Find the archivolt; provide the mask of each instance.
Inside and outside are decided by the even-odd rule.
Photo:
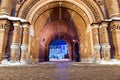
[[[44,6],[51,3],[56,2],[66,2],[71,3],[77,6],[81,9],[85,11],[84,12],[90,13],[88,14],[87,14],[89,19],[92,18],[92,22],[96,22],[97,20],[97,22],[103,20],[104,18],[104,17],[100,9],[97,4],[93,1],[89,0],[79,0],[81,1],[73,0],[34,0],[30,2],[26,5],[25,3],[21,6],[21,10],[20,8],[17,14],[17,16],[25,19],[27,18],[27,16],[31,14],[32,11],[34,14],[30,16],[30,19],[32,19],[32,18],[36,12],[38,10]],[[81,14],[80,12],[79,14]],[[29,22],[31,22],[30,20]]]

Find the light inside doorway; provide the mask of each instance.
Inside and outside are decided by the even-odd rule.
[[[52,61],[57,61],[64,60],[68,60],[68,45],[64,40],[58,39],[56,40],[55,40],[50,43],[49,56],[49,60]]]

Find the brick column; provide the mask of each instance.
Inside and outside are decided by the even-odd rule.
[[[95,61],[99,61],[100,59],[100,51],[101,47],[99,43],[99,32],[98,27],[99,29],[99,24],[92,24],[92,29],[93,39],[93,43],[94,53]]]
[[[2,20],[1,18],[0,23],[0,63],[1,61],[1,60],[5,59],[6,55],[5,54],[5,50],[7,43],[9,30],[10,28],[10,21],[6,19],[4,19]]]
[[[117,16],[120,16],[120,12],[119,7],[118,0],[105,0],[107,8],[109,15],[110,18]]]
[[[19,61],[20,55],[20,49],[21,39],[21,35],[22,29],[20,21],[13,21],[14,28],[13,33],[12,41],[11,48],[11,53],[10,60],[14,62],[15,62]]]
[[[23,25],[23,35],[21,49],[22,50],[21,57],[21,61],[26,62],[27,64],[28,60],[28,51],[29,37],[29,28],[30,24],[28,22],[24,22]]]
[[[118,21],[112,21],[110,24],[110,28],[111,34],[112,32],[113,43],[115,50],[115,58],[120,60],[120,21],[116,20]]]
[[[108,22],[102,22],[99,29],[100,33],[100,42],[102,49],[101,48],[102,52],[101,50],[102,58],[102,59],[106,60],[110,60],[110,56],[111,58],[110,53],[110,47],[111,49],[109,42],[108,32],[107,28],[108,26]]]
[[[1,0],[1,5],[0,14],[8,15],[12,15],[11,14],[14,4],[14,0]]]

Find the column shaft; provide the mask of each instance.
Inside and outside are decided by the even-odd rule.
[[[0,14],[2,14],[11,15],[12,10],[14,6],[14,0],[2,0],[1,3],[1,9]]]
[[[10,60],[14,62],[15,62],[19,61],[20,55],[20,51],[21,37],[21,31],[22,33],[21,23],[18,21],[13,21],[14,28],[13,33],[13,35],[11,47],[11,59]]]
[[[109,15],[110,18],[117,16],[120,16],[119,6],[118,1],[119,0],[105,0],[107,8]]]
[[[21,49],[22,50],[21,57],[21,61],[28,63],[28,51],[29,37],[29,26],[30,24],[26,22],[24,23],[23,24],[23,35]]]
[[[120,21],[113,21],[110,23],[110,27],[112,35],[113,43],[115,50],[115,58],[120,60]]]
[[[110,47],[109,40],[107,26],[108,28],[108,23],[106,22],[102,22],[100,26],[100,30],[99,28],[100,34],[100,42],[102,49],[102,58],[106,60],[109,60],[111,56],[110,55]]]
[[[95,60],[98,61],[100,60],[100,49],[101,47],[99,43],[99,34],[98,27],[99,29],[99,24],[93,24],[92,27],[93,25],[92,29],[93,39],[93,44],[94,52]]]
[[[6,19],[2,19],[4,20],[0,20],[0,63],[1,61],[1,60],[5,59],[6,55],[5,56],[5,51],[7,43],[9,30],[10,26],[10,21]]]

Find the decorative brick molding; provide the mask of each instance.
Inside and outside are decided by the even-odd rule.
[[[111,31],[116,30],[120,30],[120,25],[114,24],[110,26],[111,28],[110,32]]]

